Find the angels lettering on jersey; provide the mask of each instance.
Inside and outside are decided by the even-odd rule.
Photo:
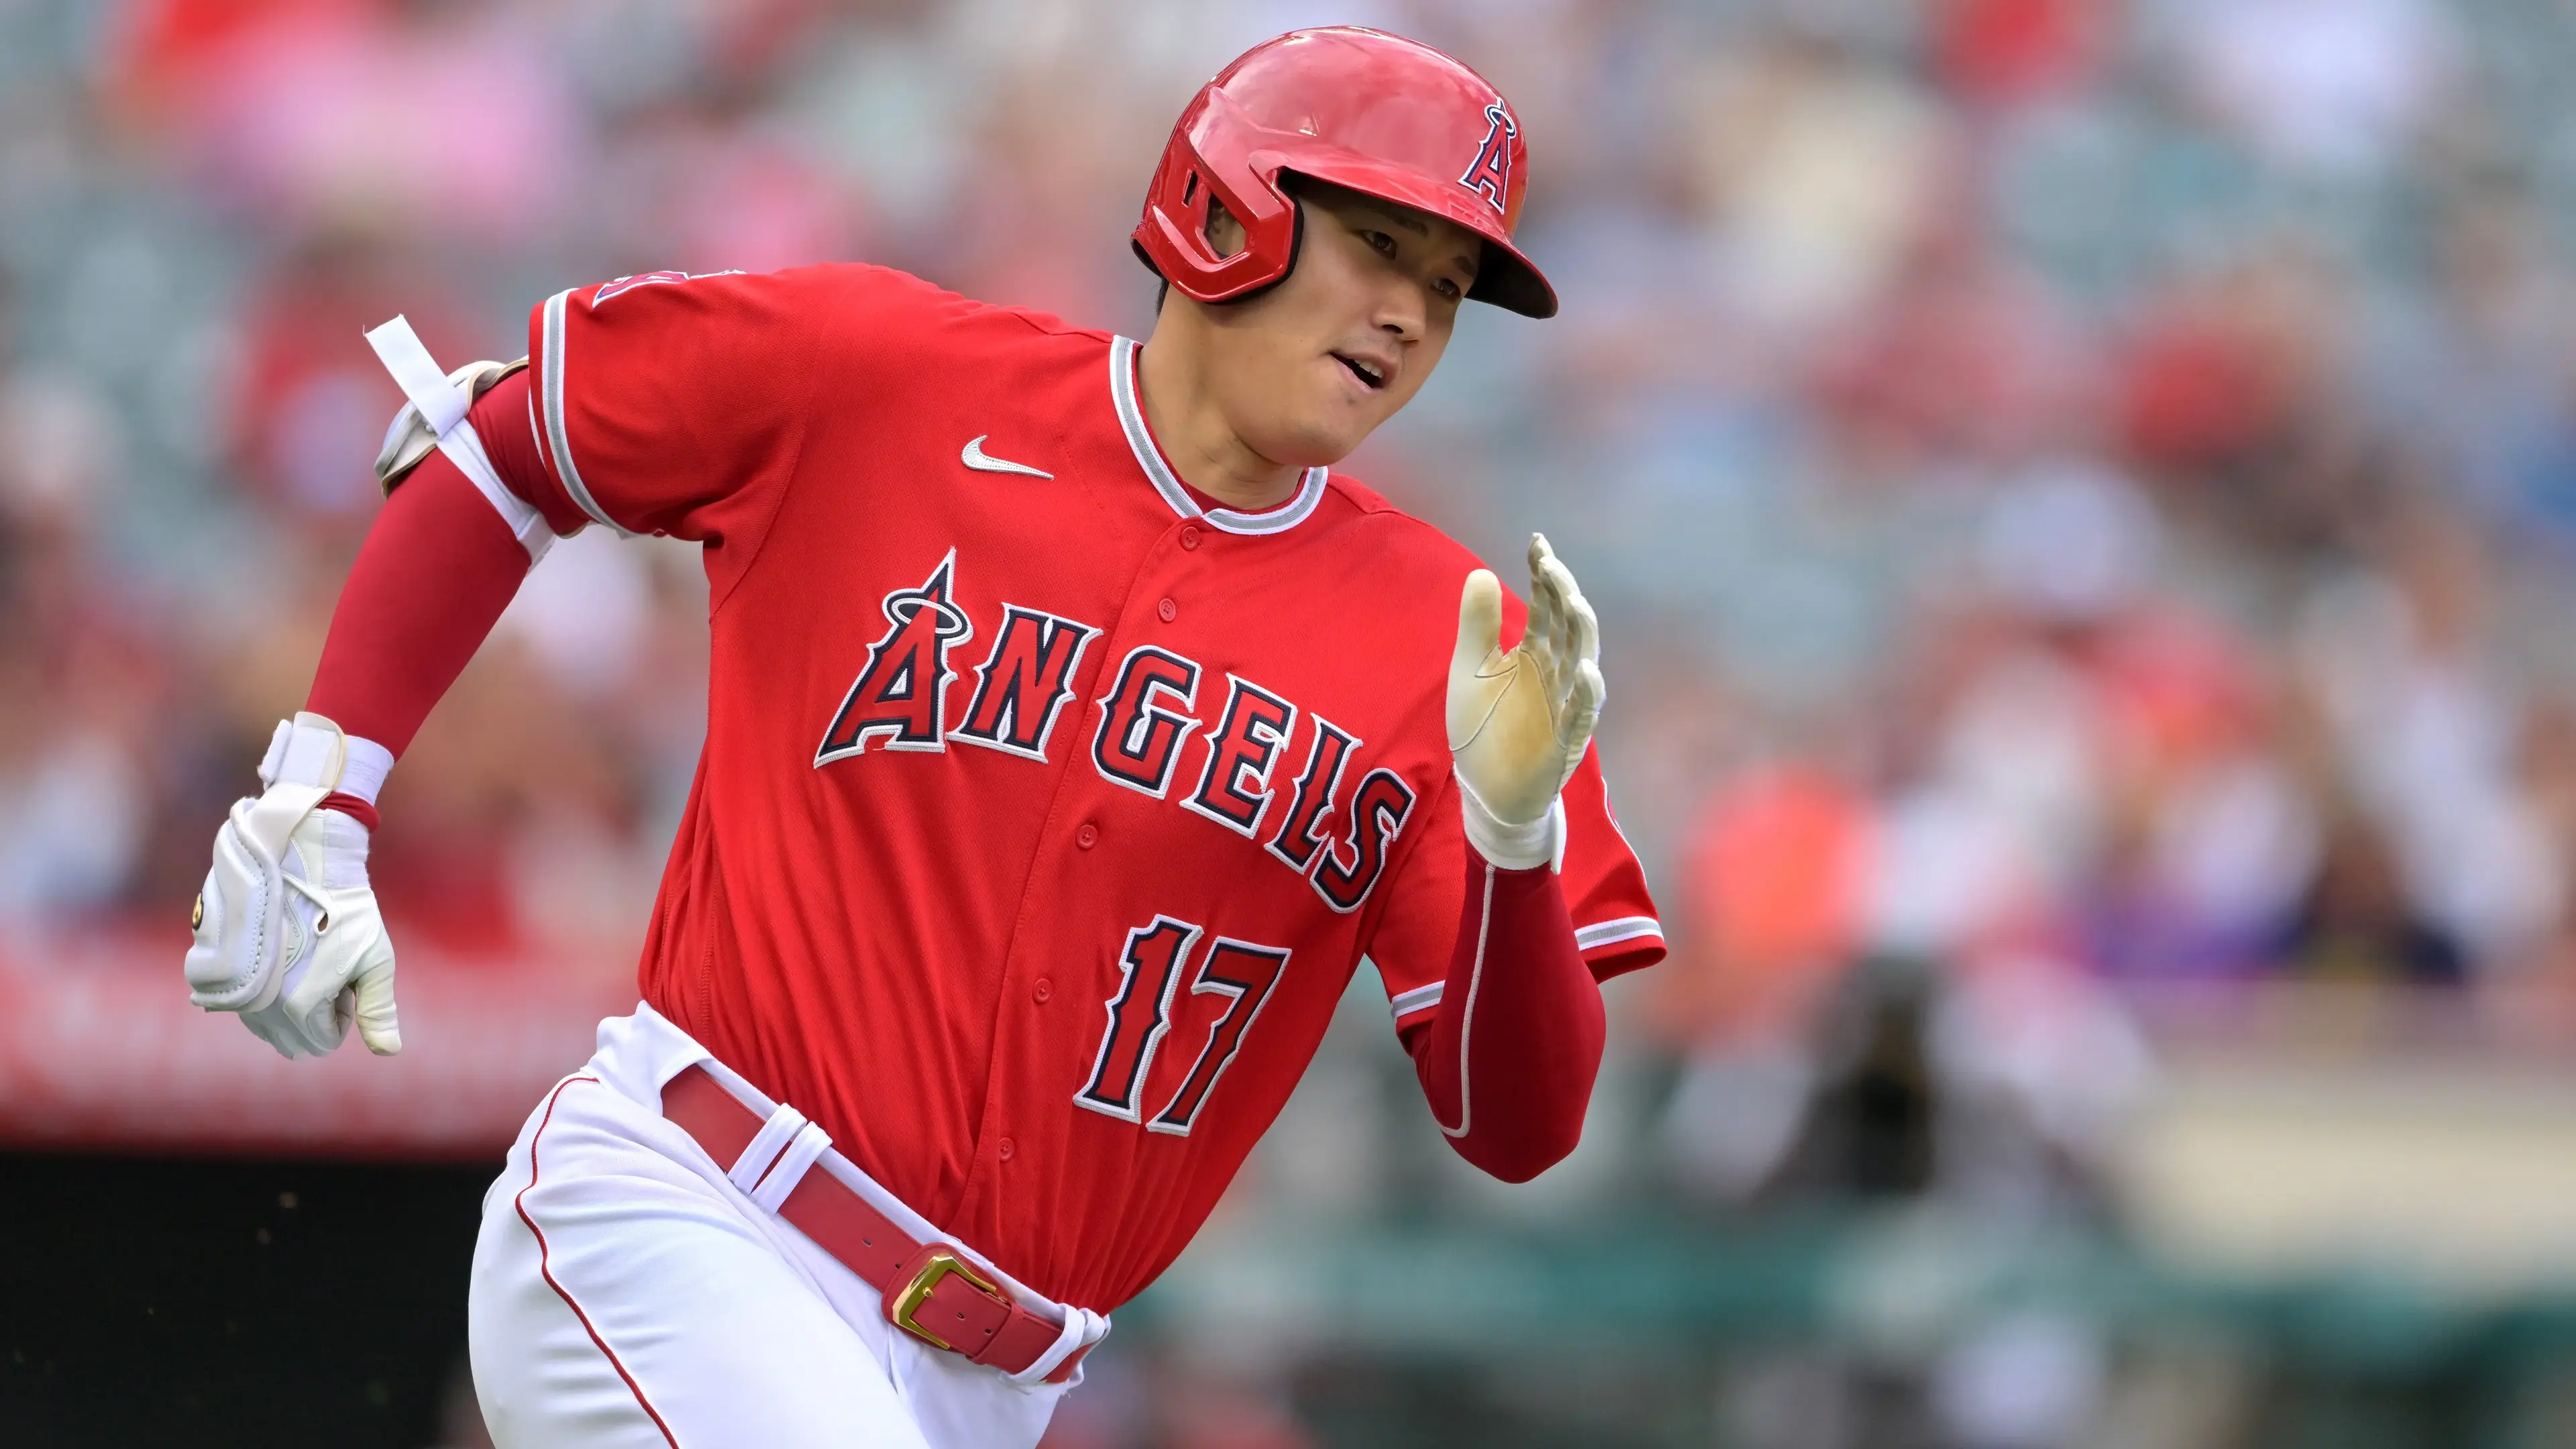
[[[1347,914],[1364,904],[1415,804],[1415,791],[1391,768],[1368,769],[1345,797],[1361,739],[1260,684],[1226,673],[1222,692],[1199,662],[1166,647],[1139,644],[1108,670],[1088,748],[1093,766],[1110,783],[1165,801],[1262,846],[1274,862],[1307,880],[1327,907]],[[1076,692],[1074,677],[1101,627],[1004,600],[985,631],[958,601],[958,562],[953,547],[921,584],[887,593],[881,607],[887,626],[834,714],[814,757],[816,769],[878,749],[940,752],[953,744],[974,745],[1046,764]],[[950,726],[950,690],[961,679],[951,652],[968,649],[979,636],[990,640],[956,724]],[[1301,737],[1305,753],[1292,778],[1278,779]],[[1197,763],[1194,777],[1182,770],[1185,753]],[[1185,749],[1194,734],[1205,743],[1198,752]]]

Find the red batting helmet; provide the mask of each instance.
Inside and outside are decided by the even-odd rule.
[[[1372,29],[1334,27],[1295,31],[1261,44],[1235,60],[1198,93],[1177,123],[1149,189],[1133,242],[1141,258],[1181,292],[1206,303],[1240,299],[1287,276],[1298,246],[1298,208],[1279,184],[1282,171],[1296,172],[1453,221],[1483,238],[1485,254],[1469,296],[1533,317],[1553,316],[1558,302],[1545,278],[1510,242],[1526,185],[1526,148],[1516,116],[1498,90],[1469,68],[1429,46]],[[1212,196],[1243,224],[1247,244],[1232,256],[1219,257],[1205,238]]]

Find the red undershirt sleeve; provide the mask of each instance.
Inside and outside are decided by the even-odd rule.
[[[1484,861],[1471,847],[1467,853],[1467,887],[1457,940],[1439,1005],[1430,1020],[1408,1029],[1404,1037],[1428,1103],[1454,1150],[1487,1173],[1509,1182],[1525,1182],[1570,1153],[1578,1141],[1606,1037],[1605,1010],[1592,972],[1582,957],[1558,876],[1551,869],[1505,870]]]
[[[499,479],[519,498],[537,508],[554,534],[565,537],[579,531],[592,521],[572,499],[544,453],[540,440],[533,388],[536,373],[524,369],[502,379],[475,402],[468,416]]]
[[[340,595],[305,708],[337,723],[346,733],[375,741],[397,757],[485,639],[521,585],[530,557],[491,503],[443,453],[433,452],[397,485],[374,523]],[[530,482],[536,465],[524,415],[527,393],[523,372],[490,390],[469,414],[502,483],[554,516],[544,493]]]

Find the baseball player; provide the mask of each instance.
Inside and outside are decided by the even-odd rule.
[[[1640,869],[1614,824],[1590,738],[1602,697],[1594,616],[1566,568],[1533,537],[1526,609],[1460,546],[1331,468],[1423,386],[1468,299],[1546,318],[1555,295],[1510,239],[1528,178],[1520,119],[1492,85],[1439,51],[1377,31],[1323,28],[1268,41],[1228,66],[1185,110],[1150,185],[1134,246],[1168,288],[1144,344],[965,299],[888,269],[832,264],[767,275],[650,273],[560,292],[533,311],[526,361],[439,372],[399,320],[369,336],[410,397],[377,464],[390,495],[340,598],[307,709],[279,727],[250,798],[221,827],[186,966],[193,995],[294,1057],[333,1051],[351,1026],[374,1052],[398,1050],[392,955],[364,870],[384,776],[552,539],[591,525],[702,543],[713,634],[707,740],[640,962],[641,1005],[600,1027],[597,1055],[538,1102],[488,1197],[470,1285],[471,1365],[499,1445],[1034,1445],[1108,1317],[1178,1255],[1292,1090],[1361,958],[1374,962],[1432,1111],[1455,1151],[1499,1178],[1526,1180],[1575,1146],[1604,1041],[1598,980],[1660,960],[1663,940]]]

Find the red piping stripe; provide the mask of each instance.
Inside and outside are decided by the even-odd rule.
[[[514,1198],[514,1208],[539,1243],[541,1274],[549,1286],[570,1307],[592,1341],[613,1366],[672,1449],[679,1449],[674,1433],[650,1403],[639,1384],[595,1328],[582,1308],[552,1273],[545,1236],[524,1205],[525,1194],[537,1184],[539,1174],[538,1147],[562,1091],[576,1081],[599,1082],[597,1077],[573,1076],[558,1084],[548,1100],[545,1114],[531,1140],[531,1178]]]

